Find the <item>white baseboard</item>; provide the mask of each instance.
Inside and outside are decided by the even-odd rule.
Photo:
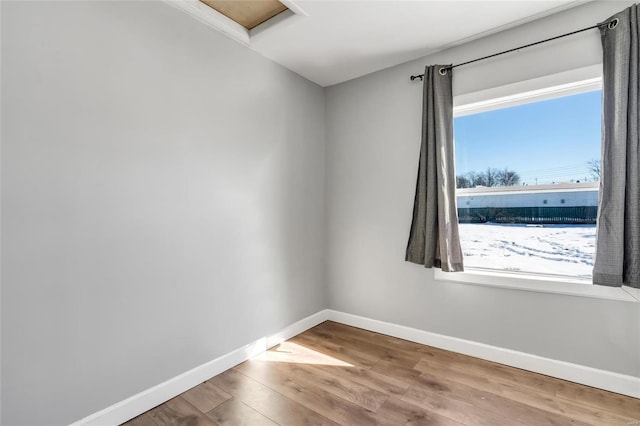
[[[457,338],[333,310],[325,309],[292,324],[272,335],[264,337],[213,360],[199,366],[82,419],[70,426],[91,425],[118,425],[180,394],[206,380],[221,373],[274,346],[323,322],[329,320],[383,334],[487,360],[562,379],[634,397],[640,399],[640,378],[556,360],[467,340]]]
[[[199,384],[204,381],[221,373],[312,327],[328,320],[328,310],[323,310],[311,315],[288,326],[273,335],[263,337],[251,343],[190,370],[95,413],[72,424],[72,426],[89,425],[118,425],[137,416]]]
[[[400,325],[332,310],[328,310],[328,320],[411,341],[483,359],[542,374],[633,397],[640,398],[640,378],[543,357],[476,342],[438,334]]]

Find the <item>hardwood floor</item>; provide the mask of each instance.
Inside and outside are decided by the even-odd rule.
[[[130,426],[185,425],[494,425],[613,425],[640,426],[640,400],[470,357],[331,322],[324,322],[253,359],[206,381],[198,386],[126,423]]]

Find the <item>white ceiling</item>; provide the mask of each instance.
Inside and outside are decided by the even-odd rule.
[[[572,7],[583,4],[585,0],[513,0],[491,1],[480,0],[462,1],[392,1],[370,0],[348,1],[312,0],[280,0],[298,13],[284,14],[245,34],[240,38],[222,29],[229,35],[270,59],[322,86],[332,85],[401,63]]]

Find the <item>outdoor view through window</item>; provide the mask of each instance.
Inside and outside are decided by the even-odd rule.
[[[598,90],[458,117],[454,120],[456,159],[457,202],[461,242],[466,267],[539,274],[561,275],[590,279],[594,262],[600,166],[601,126],[601,91]]]

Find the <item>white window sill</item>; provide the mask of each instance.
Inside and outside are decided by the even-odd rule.
[[[434,267],[434,279],[441,281],[450,281],[462,283],[519,290],[556,294],[632,302],[640,302],[640,290],[629,287],[613,287],[594,285],[589,281],[560,277],[529,274],[517,274],[498,271],[493,271],[474,269],[470,269],[464,272],[444,272]]]

